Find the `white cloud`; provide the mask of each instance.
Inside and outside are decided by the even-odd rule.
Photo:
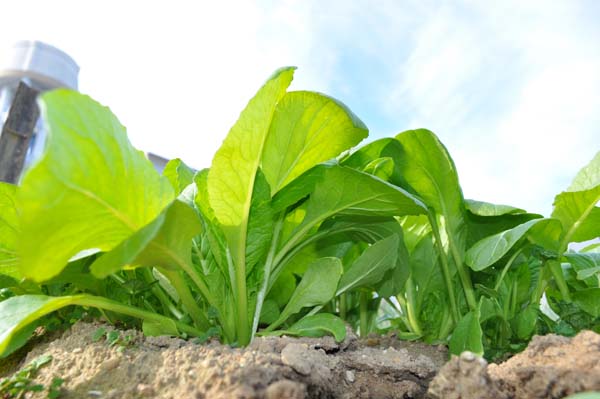
[[[537,212],[549,214],[554,194],[565,188],[578,169],[587,163],[598,149],[600,125],[600,74],[599,32],[582,23],[582,15],[589,11],[575,2],[538,3],[532,5],[510,2],[496,3],[496,7],[465,2],[429,9],[429,16],[416,27],[416,38],[408,59],[399,66],[396,79],[399,83],[387,98],[385,104],[390,114],[401,114],[408,121],[407,128],[427,127],[435,131],[447,145],[456,162],[466,196],[490,201],[512,203]]]

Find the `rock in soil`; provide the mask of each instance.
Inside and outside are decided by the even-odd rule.
[[[16,355],[0,364],[0,377],[9,375],[41,355],[51,355],[54,360],[39,371],[35,381],[48,387],[54,377],[64,378],[60,398],[188,398],[193,399],[214,398],[251,399],[360,398],[424,398],[431,380],[448,358],[445,348],[400,341],[395,336],[379,337],[376,343],[359,340],[352,333],[343,343],[336,343],[331,337],[315,338],[266,337],[257,339],[247,348],[232,348],[214,341],[200,345],[175,338],[146,338],[137,331],[120,331],[121,337],[130,336],[111,346],[103,340],[94,343],[92,336],[100,326],[111,332],[112,326],[79,322],[51,342],[36,343],[25,357]],[[48,393],[40,393],[27,397],[44,398]]]
[[[600,391],[600,335],[590,331],[583,331],[573,338],[568,338],[551,334],[544,336],[535,336],[525,351],[498,365],[494,364],[488,365],[484,360],[469,353],[464,353],[459,357],[453,356],[431,383],[429,394],[431,398],[450,399],[456,398],[489,399],[524,398],[525,399],[562,398],[575,393],[589,391]]]

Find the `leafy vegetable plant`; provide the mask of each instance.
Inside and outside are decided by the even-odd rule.
[[[9,354],[25,343],[36,327],[67,324],[87,314],[114,323],[140,326],[147,335],[165,334],[195,337],[202,341],[215,335],[230,344],[247,345],[255,335],[330,335],[343,340],[347,323],[363,334],[388,328],[398,329],[400,338],[449,343],[453,353],[466,349],[491,355],[518,348],[536,331],[570,332],[585,327],[598,328],[599,290],[597,245],[576,253],[568,250],[569,243],[586,241],[599,235],[600,156],[596,157],[557,198],[551,219],[519,209],[464,199],[453,160],[439,139],[427,130],[413,130],[355,148],[367,135],[367,128],[345,105],[323,94],[288,90],[295,68],[282,68],[274,73],[245,107],[207,169],[195,171],[177,159],[169,162],[161,176],[129,142],[124,128],[109,109],[78,93],[60,90],[41,96],[42,115],[50,136],[44,157],[25,174],[19,187],[0,183],[0,357]],[[542,297],[560,317],[551,318],[539,310]]]
[[[427,215],[399,217],[408,251],[405,272],[399,273],[393,290],[378,291],[381,296],[394,299],[387,301],[387,312],[401,336],[407,339],[422,338],[429,342],[449,342],[451,352],[458,354],[465,349],[492,357],[521,348],[535,332],[553,332],[572,333],[583,328],[599,329],[598,308],[600,302],[597,257],[587,252],[596,250],[597,245],[578,253],[567,251],[569,243],[590,240],[600,236],[600,226],[595,219],[598,208],[600,181],[600,155],[596,156],[578,175],[569,189],[556,197],[552,218],[545,218],[513,207],[463,199],[453,161],[445,148],[433,134],[427,130],[406,131],[393,139],[383,139],[364,147],[344,161],[357,167],[364,165],[359,160],[385,157],[393,162],[393,172],[388,174],[388,180],[420,198],[427,205]],[[541,311],[540,303],[543,295],[562,318],[553,320]],[[568,325],[570,319],[577,320],[578,326]]]

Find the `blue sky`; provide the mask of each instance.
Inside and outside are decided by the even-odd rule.
[[[138,148],[169,157],[180,157],[195,167],[209,166],[213,154],[244,105],[271,72],[281,65],[299,66],[292,88],[321,91],[342,100],[371,128],[371,139],[392,135],[411,128],[426,127],[438,134],[455,160],[466,197],[514,205],[548,215],[554,195],[568,186],[574,174],[600,150],[600,23],[600,1],[586,1],[370,1],[172,2],[124,2],[30,1],[3,3],[3,15],[27,15],[28,24],[13,22],[0,24],[0,47],[18,39],[39,39],[67,51],[81,66],[80,89],[112,108],[129,130],[131,140]]]

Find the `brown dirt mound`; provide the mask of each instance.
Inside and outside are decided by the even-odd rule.
[[[41,355],[51,355],[54,360],[39,371],[36,382],[48,386],[55,376],[65,379],[60,398],[253,398],[278,399],[327,398],[417,398],[424,397],[430,381],[447,359],[446,348],[403,342],[392,336],[359,340],[351,333],[343,343],[336,343],[330,336],[318,339],[303,338],[273,337],[257,338],[250,347],[242,349],[229,347],[213,342],[200,345],[179,339],[166,337],[146,338],[136,331],[121,331],[121,337],[131,336],[127,343],[110,346],[104,341],[94,342],[92,338],[100,324],[78,323],[57,339],[36,345],[25,357],[16,362],[14,358],[0,363],[0,376],[9,375]],[[45,397],[44,393],[29,397]],[[108,332],[111,327],[104,326]]]
[[[525,398],[529,399],[546,398],[561,398],[579,392],[600,390],[600,335],[590,331],[583,331],[572,339],[551,334],[546,336],[535,336],[525,351],[498,365],[494,364],[488,365],[484,360],[466,352],[459,357],[453,356],[431,383],[429,394],[432,398],[452,399],[456,398],[489,399]]]

